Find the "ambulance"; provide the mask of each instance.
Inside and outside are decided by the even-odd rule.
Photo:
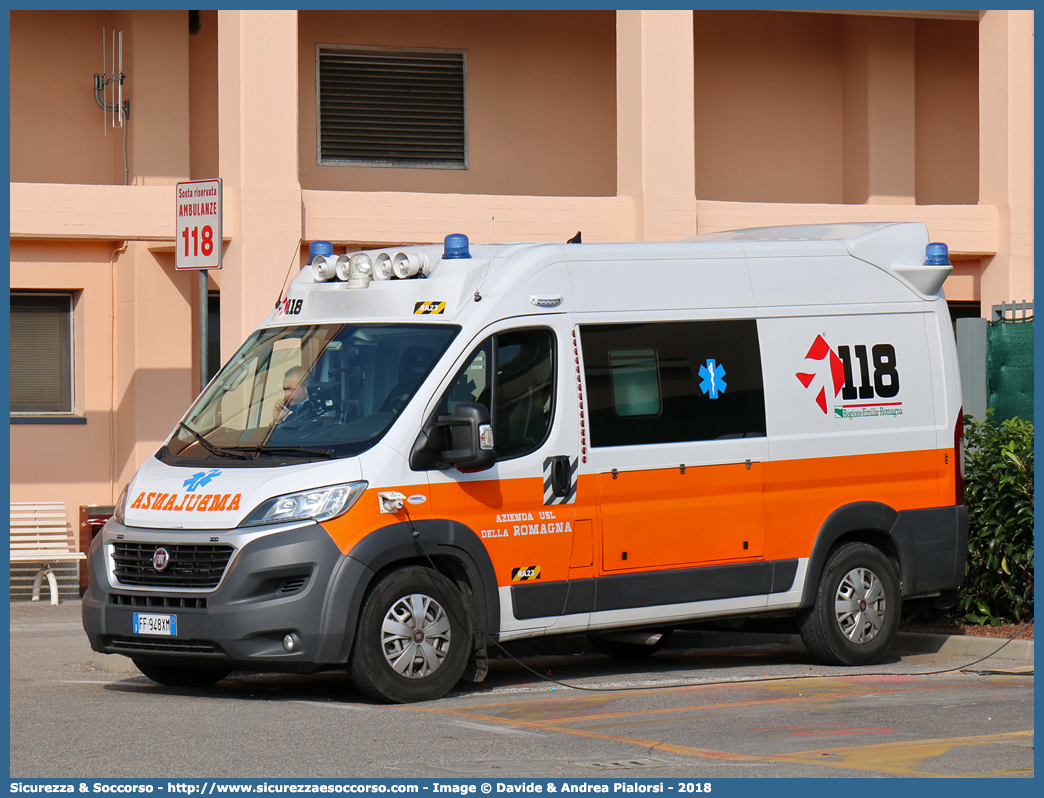
[[[89,552],[90,587],[82,601],[83,625],[94,651],[126,655],[149,678],[164,685],[211,685],[235,670],[299,673],[344,669],[360,691],[381,702],[437,699],[463,680],[482,681],[491,655],[506,640],[581,633],[607,653],[638,656],[656,650],[673,630],[712,620],[794,616],[813,659],[846,667],[876,662],[893,643],[903,600],[926,596],[951,607],[964,574],[968,536],[962,477],[963,425],[955,342],[942,284],[951,269],[946,249],[920,223],[854,223],[737,230],[668,243],[473,243],[453,233],[440,245],[405,246],[335,255],[328,243],[291,282],[275,308],[213,379],[161,447],[136,473]]]

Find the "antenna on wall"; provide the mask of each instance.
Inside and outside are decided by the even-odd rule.
[[[108,56],[112,73],[105,73],[107,56],[106,50],[107,32],[103,26],[102,33],[102,74],[94,74],[94,96],[97,104],[103,111],[103,135],[107,135],[109,121],[113,128],[123,128],[123,145],[124,179],[125,186],[129,183],[129,170],[127,164],[127,127],[124,122],[130,117],[130,101],[123,99],[122,89],[125,76],[122,70],[123,62],[123,31],[111,31],[112,43]]]
[[[125,76],[122,70],[123,62],[123,31],[111,30],[112,44],[107,55],[107,32],[103,26],[102,35],[102,74],[94,74],[94,93],[96,102],[103,111],[103,134],[107,136],[107,125],[110,121],[113,128],[123,127],[125,119],[129,119],[129,102],[123,99],[122,90]],[[110,72],[105,72],[107,59],[110,63]]]

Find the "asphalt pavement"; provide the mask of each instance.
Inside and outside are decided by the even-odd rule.
[[[515,643],[492,659],[489,678],[480,685],[463,684],[441,700],[409,706],[380,706],[365,699],[339,671],[302,676],[237,673],[210,689],[165,689],[140,675],[124,657],[97,658],[80,628],[79,601],[59,605],[11,603],[11,777],[130,778],[134,777],[229,778],[386,777],[390,778],[597,777],[663,779],[866,776],[969,776],[1024,777],[1033,775],[1033,641],[903,635],[882,662],[866,668],[840,669],[814,664],[792,634],[705,629],[676,633],[670,644],[654,656],[636,663],[589,652],[579,637]]]

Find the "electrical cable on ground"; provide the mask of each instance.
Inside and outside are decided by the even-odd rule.
[[[910,672],[849,672],[838,674],[792,675],[783,676],[675,683],[660,685],[648,685],[633,687],[590,687],[568,683],[539,672],[523,662],[505,649],[503,645],[483,630],[484,637],[509,659],[533,675],[546,682],[568,689],[587,692],[609,693],[616,692],[636,692],[694,687],[730,685],[757,682],[773,682],[815,678],[840,679],[871,675],[876,676],[930,676],[965,670],[978,663],[995,656],[1010,643],[1025,632],[1032,620],[1023,623],[1023,628],[1014,636],[1006,641],[993,652],[969,663],[952,668],[933,671]],[[414,525],[405,504],[403,507],[412,536],[419,541],[419,532]],[[464,601],[462,605],[474,628],[478,629],[479,625],[475,620]],[[432,570],[438,572],[438,568],[425,550],[420,547]],[[458,625],[466,629],[467,625],[462,623],[460,618],[454,618]]]

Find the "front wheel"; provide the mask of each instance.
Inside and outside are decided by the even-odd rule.
[[[223,667],[213,668],[204,668],[160,665],[142,660],[134,659],[134,664],[147,678],[162,685],[176,687],[206,687],[212,685],[226,677],[232,670]]]
[[[452,582],[438,572],[420,566],[410,566],[391,572],[376,585],[366,600],[360,615],[349,672],[356,686],[373,699],[391,703],[405,703],[437,699],[454,687],[463,674],[471,647],[468,622],[461,594]]]
[[[898,628],[901,606],[898,571],[894,562],[879,550],[865,543],[847,543],[835,550],[828,560],[823,572],[813,607],[804,612],[800,620],[800,634],[805,645],[817,659],[827,664],[844,665],[865,665],[877,662],[890,648]]]

